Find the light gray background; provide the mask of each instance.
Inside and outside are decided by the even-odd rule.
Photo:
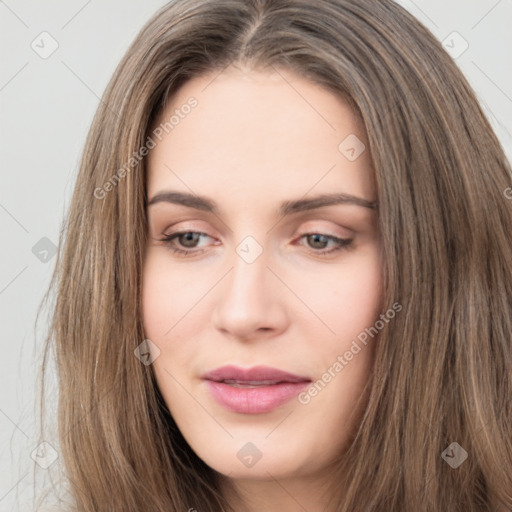
[[[56,245],[63,214],[69,203],[86,134],[102,93],[118,62],[142,25],[165,2],[161,0],[132,1],[104,0],[57,0],[42,2],[18,0],[0,0],[0,164],[1,176],[0,199],[0,226],[2,241],[0,277],[1,345],[0,370],[0,511],[31,510],[30,499],[34,485],[34,463],[30,455],[38,445],[35,400],[36,378],[46,321],[42,320],[36,336],[33,328],[36,309],[48,284],[55,260],[51,252],[43,253],[48,241],[39,242],[44,236]],[[455,60],[471,83],[508,156],[512,160],[512,71],[511,46],[512,0],[401,0],[401,4],[426,25],[440,41],[452,39],[455,51],[463,49],[461,38],[450,36],[455,30],[470,46]],[[57,41],[58,47],[52,55],[43,59],[31,46],[41,52],[50,48],[49,36],[39,36],[45,30]],[[50,395],[49,406],[56,407],[56,395]]]

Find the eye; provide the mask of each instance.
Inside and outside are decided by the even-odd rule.
[[[206,233],[191,231],[182,231],[167,235],[160,239],[172,252],[186,255],[192,253],[199,253],[203,251],[193,250],[197,247],[197,243],[202,236],[210,238]],[[184,249],[176,246],[175,242],[177,240],[186,248]]]
[[[167,235],[160,239],[173,253],[185,255],[194,253],[197,254],[202,252],[202,250],[197,250],[198,244],[202,237],[211,238],[207,233],[192,231],[182,231]],[[306,239],[308,245],[316,255],[325,256],[342,250],[346,248],[352,243],[353,239],[343,239],[330,235],[319,233],[307,233],[300,236],[298,240]],[[325,250],[329,243],[334,244],[334,247],[328,250]],[[180,246],[175,245],[179,243]]]
[[[316,250],[312,252],[321,256],[328,255],[342,250],[348,247],[352,243],[353,239],[343,239],[330,235],[319,233],[305,233],[300,238],[301,240],[305,238],[309,246]],[[336,246],[329,250],[324,250],[330,241]]]

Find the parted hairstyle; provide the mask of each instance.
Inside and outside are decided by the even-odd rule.
[[[338,463],[332,510],[340,512],[485,511],[512,510],[512,172],[504,152],[464,75],[431,32],[402,7],[390,0],[175,0],[165,5],[143,27],[118,66],[103,95],[87,137],[74,192],[62,226],[55,270],[44,300],[54,299],[41,368],[43,390],[50,355],[54,355],[58,379],[58,448],[72,500],[69,510],[80,512],[183,512],[193,507],[200,512],[233,511],[220,492],[219,475],[194,453],[176,426],[157,387],[151,365],[142,365],[133,352],[145,337],[141,317],[141,281],[147,232],[146,158],[142,154],[155,123],[178,88],[193,77],[223,70],[232,63],[256,70],[287,69],[320,85],[350,104],[364,123],[375,173],[379,223],[384,259],[384,311],[399,301],[404,310],[381,330],[376,348],[367,407],[348,448]],[[468,458],[455,470],[440,455],[454,441],[468,453]],[[46,408],[41,397],[41,419]]]

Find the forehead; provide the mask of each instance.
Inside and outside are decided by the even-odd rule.
[[[373,173],[364,124],[346,102],[326,89],[286,70],[254,71],[230,67],[221,72],[214,72],[189,80],[175,94],[153,128],[161,127],[172,118],[166,129],[160,130],[161,138],[148,157],[148,197],[165,187],[214,194],[229,190],[231,197],[238,192],[243,196],[263,194],[270,196],[281,190],[280,196],[304,195],[314,186],[316,192],[344,191],[370,200],[374,200]],[[355,144],[358,152],[365,148],[356,159],[347,158],[346,148]]]

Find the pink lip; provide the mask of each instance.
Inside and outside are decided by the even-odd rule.
[[[293,398],[312,381],[308,377],[300,376],[269,367],[261,366],[245,369],[233,366],[224,366],[202,376],[206,383],[213,397],[217,402],[230,410],[238,413],[255,414],[269,412]]]

